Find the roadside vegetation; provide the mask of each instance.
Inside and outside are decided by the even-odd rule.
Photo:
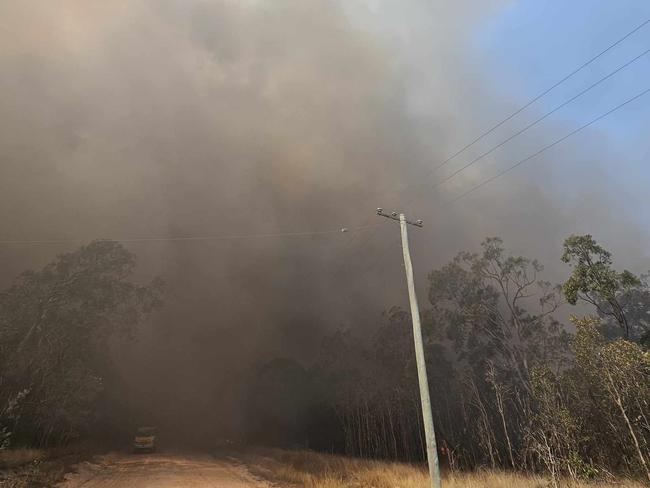
[[[114,420],[120,418],[119,386],[111,358],[111,342],[119,337],[131,337],[139,321],[160,302],[160,284],[158,280],[144,286],[131,282],[135,267],[135,257],[118,243],[107,241],[96,241],[73,252],[62,255],[39,271],[29,271],[20,276],[12,287],[0,293],[0,453],[3,459],[10,459],[32,451],[6,452],[13,448],[49,448],[68,445],[76,440],[107,432],[115,428]]]
[[[93,445],[86,443],[77,443],[68,446],[44,449],[35,449],[21,448],[0,450],[0,488],[48,488],[63,480],[66,473],[72,470],[74,465],[90,458],[95,450]]]
[[[424,336],[439,455],[450,486],[555,486],[612,486],[624,479],[650,483],[650,293],[647,275],[615,270],[611,255],[589,235],[567,237],[562,257],[569,277],[561,286],[542,280],[543,266],[534,260],[509,254],[499,238],[485,239],[479,253],[461,252],[452,261],[428,274],[428,306],[423,307]],[[112,341],[131,338],[139,322],[160,303],[160,282],[141,285],[133,281],[135,257],[116,242],[97,241],[59,258],[41,270],[23,274],[12,287],[0,293],[0,450],[3,473],[56,472],[57,468],[40,469],[53,458],[24,448],[49,449],[124,429],[124,418],[129,418],[111,356]],[[320,354],[307,369],[294,359],[276,358],[251,371],[242,403],[242,427],[235,434],[237,442],[341,453],[351,459],[294,452],[259,456],[253,463],[281,479],[313,487],[364,486],[422,486],[424,446],[409,313],[392,307],[370,337],[340,329],[325,338]],[[560,322],[559,309],[580,304],[569,324]]]
[[[244,457],[249,469],[258,476],[282,485],[310,488],[429,488],[430,484],[425,466],[393,462],[367,460],[317,453],[309,451],[285,451],[277,449],[266,449],[250,453]],[[484,470],[472,473],[454,472],[444,472],[442,481],[445,488],[548,488],[548,480],[542,476]],[[632,481],[608,482],[598,483],[567,480],[562,480],[562,486],[568,488],[641,488],[646,485]]]
[[[439,454],[443,466],[451,472],[485,470],[543,474],[556,488],[564,480],[606,482],[611,486],[618,477],[650,481],[650,354],[648,350],[650,323],[650,291],[646,276],[615,270],[611,255],[589,235],[567,237],[562,258],[567,265],[568,280],[560,286],[542,280],[543,266],[534,260],[509,254],[497,237],[483,241],[480,253],[460,252],[450,263],[429,273],[428,305],[423,315],[425,343]],[[253,405],[263,405],[249,416],[270,445],[303,445],[323,451],[335,451],[362,458],[421,462],[424,458],[423,436],[409,312],[393,307],[371,338],[359,336],[352,330],[340,330],[326,339],[318,362],[308,370],[292,360],[275,360],[259,369]],[[586,316],[573,316],[569,323],[560,323],[558,311],[575,303]]]

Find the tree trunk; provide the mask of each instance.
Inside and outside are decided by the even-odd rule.
[[[610,392],[614,398],[614,400],[622,415],[634,444],[639,460],[647,478],[650,482],[650,470],[647,463],[640,446],[638,438],[630,421],[617,388],[609,371],[605,370],[607,375],[609,386],[610,384]]]

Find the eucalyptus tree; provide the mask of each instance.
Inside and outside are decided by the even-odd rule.
[[[62,255],[39,271],[24,272],[11,287],[0,294],[0,406],[18,402],[12,409],[14,434],[26,442],[42,444],[59,441],[78,435],[88,427],[98,400],[112,371],[109,341],[118,335],[130,336],[141,319],[161,303],[162,283],[158,278],[143,286],[132,281],[136,263],[135,256],[118,243],[111,241],[95,241],[72,252]]]
[[[584,301],[594,306],[602,317],[613,319],[620,328],[626,338],[640,338],[647,329],[650,317],[650,295],[647,288],[647,283],[629,271],[617,272],[612,266],[611,253],[598,244],[591,235],[572,235],[565,240],[562,260],[573,267],[573,271],[562,288],[568,302],[574,305],[579,301]],[[630,320],[631,313],[635,314],[634,321]]]

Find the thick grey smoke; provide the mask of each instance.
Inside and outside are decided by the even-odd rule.
[[[551,263],[558,259],[562,239],[570,232],[592,232],[632,262],[645,256],[640,248],[644,236],[630,237],[630,227],[607,212],[611,205],[599,190],[589,194],[577,181],[572,199],[559,197],[553,190],[558,168],[551,153],[538,161],[536,170],[514,174],[449,208],[442,203],[504,162],[520,156],[516,148],[498,154],[446,187],[429,192],[423,181],[435,182],[429,170],[489,123],[515,106],[492,105],[484,66],[471,57],[471,35],[477,24],[507,4],[500,1],[427,2],[304,0],[214,1],[192,0],[68,0],[61,2],[11,0],[0,3],[4,29],[0,34],[0,232],[3,239],[35,240],[255,234],[330,230],[378,222],[384,226],[364,232],[305,237],[127,244],[140,258],[142,275],[162,275],[168,283],[167,306],[144,328],[138,343],[117,353],[129,368],[135,402],[163,404],[173,412],[178,398],[202,415],[214,409],[215,400],[250,363],[279,354],[292,354],[307,360],[318,345],[321,332],[342,325],[368,330],[387,306],[405,303],[395,226],[372,217],[375,206],[401,207],[427,222],[427,229],[412,237],[420,275],[461,249],[474,247],[485,235],[502,235],[515,250]],[[4,285],[25,268],[38,267],[73,244],[4,246],[0,251]],[[601,152],[593,150],[593,169],[597,171]]]

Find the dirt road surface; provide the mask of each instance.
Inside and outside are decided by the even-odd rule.
[[[126,454],[112,453],[95,458],[92,462],[86,462],[77,466],[77,472],[68,474],[65,481],[57,486],[61,488],[116,488],[120,487],[135,488],[180,488],[184,487],[201,488],[269,488],[269,484],[256,478],[248,472],[246,468],[233,460],[219,459],[206,455],[180,454]]]

